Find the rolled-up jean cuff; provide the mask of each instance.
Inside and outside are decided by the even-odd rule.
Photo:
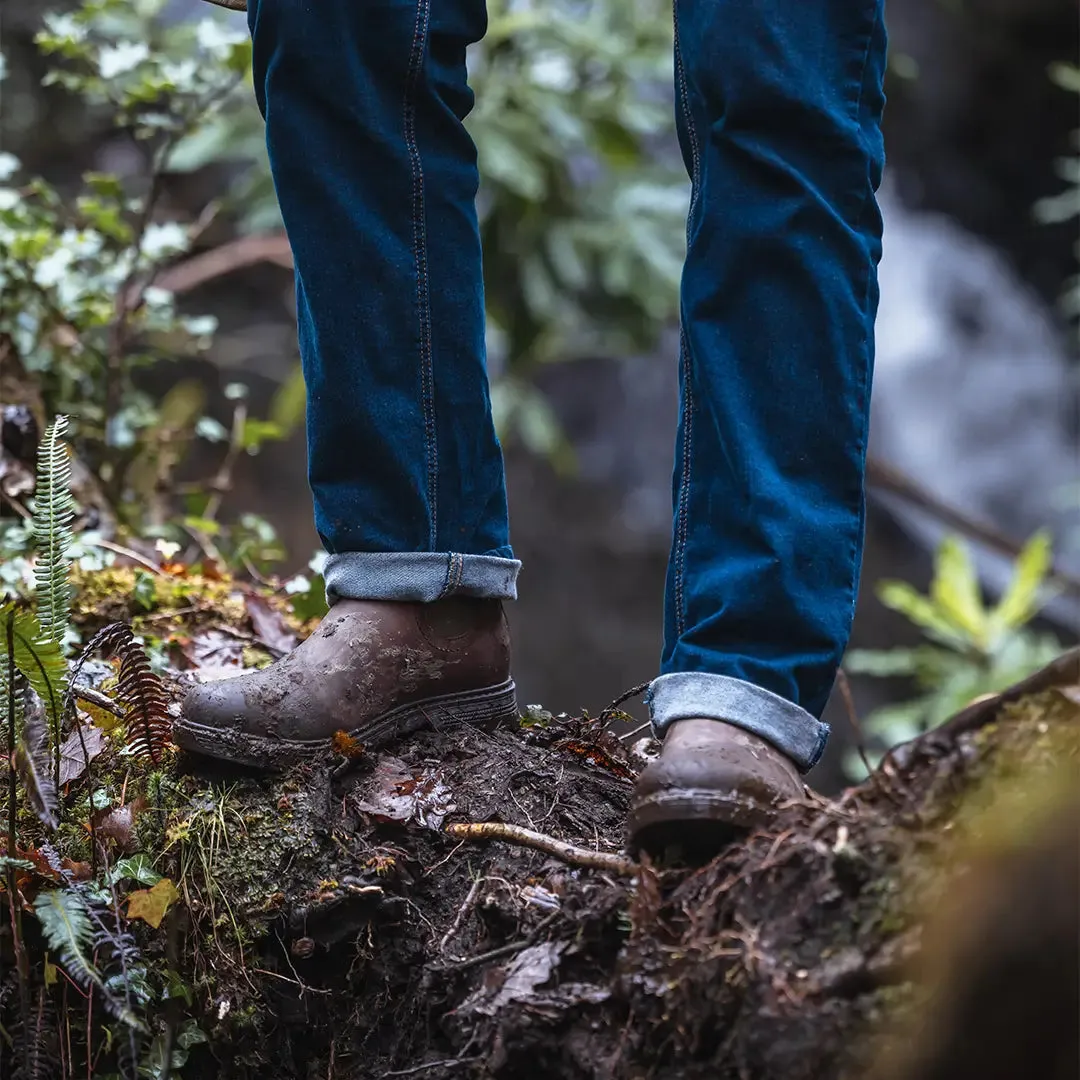
[[[359,553],[355,552],[329,555],[324,570],[327,600],[330,605],[341,599],[355,599],[430,602],[452,596],[516,600],[516,582],[521,563],[517,560],[491,556],[454,553]]]
[[[655,731],[660,739],[669,725],[681,719],[701,718],[718,720],[740,727],[767,741],[787,756],[804,773],[818,763],[827,742],[829,727],[799,706],[765,689],[733,677],[697,672],[678,672],[661,675],[651,683],[646,698]]]

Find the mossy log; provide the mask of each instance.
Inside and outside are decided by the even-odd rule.
[[[105,859],[146,852],[179,893],[158,930],[133,922],[150,968],[178,988],[147,1020],[167,1049],[196,1027],[207,1041],[186,1040],[173,1075],[194,1079],[357,1080],[417,1076],[432,1080],[644,1080],[910,1080],[1076,1076],[1077,763],[1080,758],[1080,653],[1074,653],[1015,691],[987,701],[894,754],[867,781],[832,801],[817,797],[785,808],[771,828],[750,835],[703,868],[679,867],[677,856],[630,866],[621,853],[634,761],[589,718],[534,718],[516,731],[432,730],[376,754],[343,740],[334,756],[279,776],[260,776],[180,756],[148,774],[121,755],[101,755],[94,784],[131,809],[129,827],[98,838]],[[66,1066],[72,1076],[105,1075],[110,1057],[103,1033],[88,1051],[69,1031]],[[85,824],[77,821],[79,780],[73,784],[58,847],[76,866],[87,860]],[[475,840],[448,826],[481,822],[511,824],[508,836]],[[520,829],[553,841],[522,847]],[[2,1003],[9,1032],[16,994]],[[197,631],[189,625],[172,633],[181,642]]]

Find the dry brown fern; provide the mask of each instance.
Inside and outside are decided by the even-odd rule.
[[[116,698],[125,709],[126,746],[135,756],[148,758],[157,764],[171,741],[171,723],[168,717],[168,699],[162,682],[151,669],[145,650],[129,626],[123,623],[112,623],[96,633],[85,646],[72,671],[69,696],[73,697],[76,679],[85,660],[96,651],[106,651],[120,660]]]

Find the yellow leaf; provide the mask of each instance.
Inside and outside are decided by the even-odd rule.
[[[80,702],[80,711],[89,717],[91,723],[108,735],[123,723],[123,719],[100,707],[86,702]]]
[[[132,892],[128,898],[128,919],[141,918],[155,929],[159,927],[166,912],[173,902],[179,899],[179,895],[172,881],[167,878],[163,878],[151,888]]]
[[[58,980],[59,976],[57,966],[46,957],[44,968],[44,973],[45,983],[47,987],[54,985]]]

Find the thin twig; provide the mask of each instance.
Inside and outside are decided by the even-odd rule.
[[[952,505],[927,489],[897,468],[878,459],[871,458],[867,463],[867,482],[870,486],[903,499],[934,517],[940,522],[989,548],[1015,559],[1023,551],[1023,545],[1000,531]],[[1080,579],[1066,571],[1058,561],[1051,565],[1049,576],[1071,593],[1080,593]]]
[[[155,153],[148,190],[133,228],[131,245],[134,255],[130,270],[117,291],[115,312],[110,330],[105,376],[104,397],[106,424],[118,413],[124,373],[124,363],[130,328],[130,316],[142,304],[146,289],[152,282],[156,267],[146,274],[140,264],[145,237],[162,193],[165,170],[170,156],[181,136],[188,132],[177,130],[169,133],[165,140]]]
[[[169,576],[159,566],[132,549],[103,538],[84,536],[80,538],[83,542],[124,556],[141,565],[152,572],[160,576]]]
[[[882,770],[872,768],[866,753],[866,740],[856,708],[849,680],[845,671],[838,669],[836,683],[845,705],[849,721],[856,737],[856,749],[865,768],[875,787],[895,805],[901,806],[902,802],[891,789],[886,780],[886,776]]]
[[[32,519],[32,513],[20,502],[6,492],[0,490],[0,499],[12,508],[19,516],[28,521]]]
[[[628,744],[636,737],[653,727],[651,720],[628,732],[618,737],[623,744]]]
[[[614,718],[614,714],[619,711],[619,707],[629,699],[640,696],[649,688],[651,682],[645,682],[637,685],[626,691],[617,697],[599,713],[598,720],[601,724],[610,719]]]
[[[111,698],[102,692],[88,686],[75,686],[73,690],[73,695],[76,699],[108,712],[112,715],[122,719],[126,716],[124,709]]]
[[[561,910],[557,910],[544,919],[524,938],[471,957],[456,959],[451,959],[449,963],[437,965],[435,970],[460,972],[520,952],[537,943],[544,932],[561,915]]]
[[[458,911],[454,920],[449,928],[440,941],[439,946],[439,952],[444,954],[447,945],[457,932],[474,905],[484,880],[481,876],[475,880]]]
[[[477,841],[496,839],[541,851],[571,865],[607,871],[623,876],[634,876],[640,869],[636,862],[623,856],[586,849],[522,827],[498,822],[460,823],[447,825],[445,832],[456,837]]]
[[[389,1078],[407,1077],[436,1068],[450,1068],[468,1065],[478,1064],[485,1059],[479,1057],[461,1058],[447,1059],[426,1063],[403,1070],[398,1070],[387,1072],[382,1075],[383,1080],[389,1080]]]
[[[248,412],[246,403],[241,399],[235,406],[233,416],[229,445],[217,473],[208,486],[212,493],[200,518],[209,521],[214,521],[221,508],[225,493],[231,489],[235,465],[244,448],[245,434]]]
[[[845,671],[841,668],[836,674],[836,683],[845,706],[849,722],[856,736],[856,748],[862,763],[868,775],[872,773],[873,769],[867,756],[865,737],[857,711],[849,680]]]
[[[244,236],[194,256],[164,271],[158,278],[159,286],[173,293],[185,293],[227,274],[261,262],[269,262],[289,270],[293,267],[292,253],[287,239],[282,232],[264,236]]]

